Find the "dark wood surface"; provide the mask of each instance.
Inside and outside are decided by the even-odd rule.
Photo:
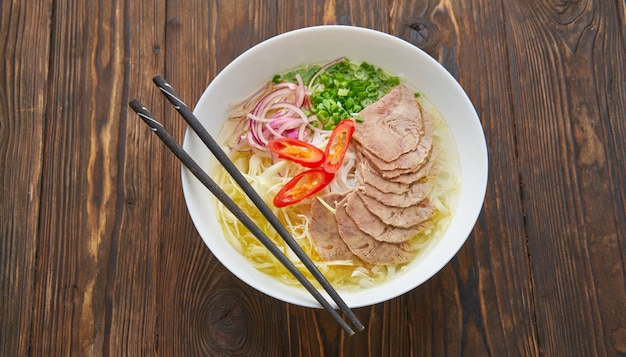
[[[386,0],[162,1],[9,1],[0,1],[0,356],[198,356],[448,356],[626,356],[626,59],[626,12],[624,0],[528,1],[441,0],[421,1]],[[179,140],[187,127],[150,81],[155,74],[163,74],[192,105],[210,81],[234,58],[260,41],[292,29],[319,24],[342,24],[368,27],[391,33],[425,50],[451,72],[472,99],[484,127],[490,158],[489,184],[483,210],[471,235],[456,257],[428,282],[393,301],[355,310],[368,329],[348,338],[325,312],[286,304],[254,291],[225,270],[201,241],[187,213],[180,181],[180,164],[126,105],[134,97],[139,97]]]

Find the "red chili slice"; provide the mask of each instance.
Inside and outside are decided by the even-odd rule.
[[[273,201],[274,205],[279,208],[297,203],[310,196],[318,192],[331,182],[334,177],[334,173],[329,173],[322,169],[313,169],[302,172],[286,183],[276,195]]]
[[[322,150],[309,143],[297,139],[285,138],[278,139],[274,139],[269,141],[267,145],[269,149],[277,154],[280,158],[284,158],[296,162],[303,166],[311,168],[319,167],[325,159],[325,155]]]
[[[327,145],[325,151],[326,158],[323,164],[324,170],[331,173],[334,173],[339,170],[348,147],[351,138],[355,128],[355,123],[351,120],[344,120],[337,125],[331,134]]]

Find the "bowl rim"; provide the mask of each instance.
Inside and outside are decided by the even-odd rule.
[[[474,140],[473,153],[479,159],[477,166],[471,166],[476,183],[468,196],[459,198],[472,199],[469,203],[470,213],[465,213],[466,217],[457,232],[461,237],[450,241],[451,245],[444,250],[444,254],[439,261],[428,265],[429,270],[417,279],[409,280],[411,284],[399,284],[400,280],[396,277],[376,287],[363,289],[356,292],[338,290],[350,308],[372,305],[395,298],[418,287],[437,273],[452,260],[469,237],[482,210],[487,187],[488,163],[486,142],[482,126],[475,109],[464,90],[452,75],[438,62],[422,50],[406,41],[390,34],[369,28],[343,25],[321,25],[301,28],[273,36],[244,51],[219,72],[207,87],[199,99],[193,112],[202,122],[201,113],[210,102],[209,98],[215,89],[233,69],[240,67],[252,56],[263,54],[280,42],[289,42],[301,37],[308,38],[323,36],[364,36],[376,41],[383,41],[386,47],[398,48],[401,53],[412,55],[423,65],[435,71],[446,89],[452,90],[463,108],[467,117],[466,130]],[[250,266],[255,272],[244,272],[237,266],[241,261],[234,262],[232,252],[225,254],[210,236],[197,202],[199,190],[206,189],[186,168],[181,167],[181,177],[184,196],[188,211],[200,236],[215,257],[232,273],[252,288],[265,294],[285,302],[307,307],[322,308],[303,288],[289,286],[283,283],[275,284],[268,280],[276,280]],[[199,137],[188,127],[184,139],[183,148],[191,154],[202,150],[198,148]],[[453,214],[453,219],[457,217],[458,208]],[[294,63],[293,68],[298,67],[302,63]],[[363,294],[374,290],[377,294]],[[381,288],[384,288],[384,294],[378,294]],[[384,68],[390,72],[394,72],[393,68]],[[406,283],[406,277],[401,281]]]

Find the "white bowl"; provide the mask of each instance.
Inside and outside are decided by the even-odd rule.
[[[355,62],[365,61],[400,77],[403,81],[423,94],[442,114],[457,145],[461,167],[461,189],[450,225],[441,240],[419,255],[417,259],[409,264],[409,270],[378,286],[357,291],[340,293],[347,304],[353,308],[371,305],[391,299],[412,290],[433,276],[453,258],[469,236],[481,210],[486,189],[488,168],[486,144],[480,121],[470,100],[454,78],[437,62],[417,47],[396,37],[370,29],[336,25],[305,28],[278,35],[251,48],[230,63],[210,84],[197,103],[194,113],[215,138],[229,110],[229,104],[246,96],[274,75],[297,67],[314,63],[323,63],[344,56]],[[215,210],[215,198],[189,171],[182,168],[182,184],[188,209],[198,232],[208,247],[224,266],[244,282],[261,292],[285,302],[308,307],[320,307],[319,303],[302,288],[289,286],[257,270],[228,243],[219,227]],[[183,147],[203,167],[208,170],[214,158],[194,132],[187,129]]]

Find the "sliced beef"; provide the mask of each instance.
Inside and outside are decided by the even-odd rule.
[[[404,193],[400,194],[390,193],[385,193],[368,183],[360,181],[357,190],[361,193],[370,197],[388,206],[403,207],[409,207],[418,204],[423,200],[428,197],[432,189],[433,185],[432,181],[425,179],[409,185],[409,189]]]
[[[372,166],[376,168],[385,178],[392,178],[404,174],[414,172],[421,168],[429,159],[432,149],[432,139],[433,123],[432,118],[428,115],[423,115],[423,132],[418,142],[416,142],[415,149],[401,154],[394,160],[388,161],[381,158],[371,147],[371,146],[360,144],[360,148],[364,157],[370,161]],[[395,147],[394,142],[390,142],[386,145],[390,147]],[[371,138],[366,139],[371,141]]]
[[[357,153],[357,160],[358,174],[363,182],[366,182],[375,187],[382,192],[399,194],[407,192],[411,184],[426,178],[428,176],[432,177],[433,172],[432,171],[434,160],[439,152],[439,148],[433,148],[433,149],[426,163],[417,170],[409,173],[402,174],[392,178],[387,178],[373,166],[369,160],[362,155],[362,153]]]
[[[382,177],[381,173],[374,168],[369,160],[363,157],[363,154],[359,152],[357,155],[358,179],[363,182],[365,182],[377,188],[382,192],[387,193],[402,194],[409,190],[409,183],[397,182],[391,181]]]
[[[392,177],[387,178],[389,181],[398,183],[409,184],[413,183],[422,179],[428,176],[433,176],[431,171],[433,167],[434,162],[440,150],[439,148],[433,147],[433,148],[427,162],[415,172],[411,172]]]
[[[359,259],[372,264],[395,264],[409,261],[414,255],[409,240],[432,225],[433,206],[428,197],[432,190],[434,170],[433,162],[439,150],[433,147],[433,120],[427,113],[423,113],[411,90],[404,86],[398,86],[377,102],[366,108],[359,114],[364,120],[356,125],[351,145],[357,152],[356,165],[357,189],[341,195],[328,195],[323,198],[330,206],[337,207],[334,215],[320,203],[314,201],[312,208],[311,232],[317,250],[323,259]]]
[[[388,162],[394,161],[403,154],[414,151],[423,133],[422,111],[411,90],[403,85],[399,85],[377,101],[361,111],[359,115],[364,121],[355,127],[353,139],[371,153],[383,161]]]
[[[311,203],[311,234],[313,243],[318,253],[323,259],[328,261],[335,260],[350,260],[355,259],[355,256],[340,236],[338,230],[335,215],[326,207],[316,199]],[[339,193],[331,193],[321,197],[330,207],[336,208],[337,204],[349,193],[337,194]]]
[[[361,148],[361,152],[366,159],[370,161],[372,166],[381,173],[383,177],[394,177],[399,175],[416,171],[427,161],[428,153],[423,155],[415,150],[401,155],[399,157],[396,161],[388,162],[381,160],[368,150]]]
[[[347,214],[343,200],[338,206],[335,214],[337,221],[338,231],[340,235],[354,254],[366,262],[372,264],[395,264],[408,262],[413,258],[414,253],[410,244],[406,242],[400,243],[388,243],[377,240],[360,230],[356,224]]]
[[[378,216],[374,215],[368,210],[360,196],[356,192],[347,196],[344,201],[346,213],[354,222],[360,230],[377,240],[381,241],[394,243],[406,241],[415,236],[420,231],[420,227],[398,227],[384,223]]]
[[[358,195],[364,205],[371,214],[379,219],[384,225],[402,228],[413,228],[428,220],[432,216],[434,209],[432,202],[427,198],[418,204],[407,207],[396,207],[386,205],[368,196],[359,193]]]

